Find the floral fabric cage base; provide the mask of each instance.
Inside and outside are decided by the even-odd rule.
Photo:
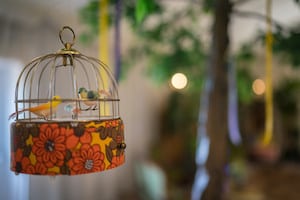
[[[124,163],[124,150],[126,146],[124,142],[124,126],[119,114],[119,100],[116,81],[107,66],[99,60],[84,55],[72,48],[75,40],[75,34],[70,27],[65,26],[59,33],[60,39],[65,47],[56,53],[46,55],[35,59],[25,66],[17,81],[15,95],[15,112],[9,117],[16,119],[11,125],[11,170],[17,173],[41,175],[76,175],[102,171],[114,168]],[[62,33],[66,34],[66,30],[72,34],[72,42],[65,42],[62,38]]]

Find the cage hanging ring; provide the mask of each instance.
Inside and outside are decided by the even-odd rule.
[[[60,30],[59,35],[60,40],[62,43],[62,45],[63,43],[66,49],[70,49],[73,45],[75,41],[75,34],[72,28],[68,26],[65,26]],[[62,34],[64,30],[66,30],[67,28],[70,32],[71,30],[71,32],[73,36],[72,41],[68,42],[65,42],[62,38]]]

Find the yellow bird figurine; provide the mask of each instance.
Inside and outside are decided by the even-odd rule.
[[[56,111],[57,106],[62,102],[60,96],[53,96],[52,101],[50,101],[48,102],[37,106],[24,109],[11,114],[9,117],[9,119],[15,118],[17,114],[24,113],[22,112],[29,111],[40,117],[42,117],[45,119],[47,119],[50,114]]]

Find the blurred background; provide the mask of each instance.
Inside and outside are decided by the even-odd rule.
[[[51,178],[38,176],[16,175],[9,171],[9,148],[10,140],[8,115],[14,111],[14,92],[16,80],[22,68],[35,57],[57,51],[63,47],[59,41],[58,32],[66,24],[74,29],[76,36],[75,48],[83,54],[99,58],[99,39],[100,1],[76,0],[69,1],[59,0],[46,1],[30,0],[0,0],[0,87],[2,91],[0,109],[1,116],[0,165],[0,172],[2,183],[0,187],[0,199],[14,200],[91,199],[109,200],[128,199],[190,199],[197,169],[206,168],[212,178],[219,173],[212,160],[221,156],[220,168],[224,177],[215,185],[205,185],[213,189],[206,191],[202,199],[256,200],[299,199],[300,173],[299,168],[300,154],[299,119],[300,60],[298,55],[300,43],[299,25],[300,7],[298,0],[272,0],[273,64],[273,107],[274,127],[271,142],[266,145],[262,144],[265,126],[265,65],[266,1],[258,0],[232,0],[230,9],[217,9],[222,1],[206,0],[159,0],[155,1],[137,0],[124,1],[118,0],[108,0],[108,45],[109,65],[114,73],[122,72],[118,75],[121,116],[125,123],[126,155],[126,162],[123,166],[100,173],[70,177],[62,176]],[[228,87],[224,87],[218,95],[210,97],[208,104],[217,105],[214,110],[205,103],[205,86],[214,68],[213,53],[220,47],[218,38],[223,38],[227,41],[224,53],[219,67],[224,69],[224,73],[211,79],[217,87],[228,81]],[[208,113],[208,133],[223,127],[222,132],[214,134],[206,133],[212,146],[208,147],[201,143],[207,137],[201,137],[201,121],[199,117],[206,109]],[[216,32],[213,25],[218,17],[218,11],[221,16],[230,16],[230,22],[222,22],[225,32]],[[205,164],[195,165],[196,150],[200,147],[200,152],[210,151],[209,164],[205,165],[206,155],[202,155]],[[235,125],[238,135],[233,136],[232,131],[226,123],[236,118]],[[214,197],[209,197],[209,193],[219,193]],[[229,107],[229,102],[233,102],[233,107]]]

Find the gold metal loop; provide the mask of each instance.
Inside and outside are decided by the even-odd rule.
[[[59,35],[60,40],[67,50],[70,50],[73,45],[75,41],[75,34],[72,28],[68,26],[65,26],[60,30]],[[72,41],[68,42],[63,41],[62,36],[63,31],[65,30],[67,29],[72,32],[73,37]]]

